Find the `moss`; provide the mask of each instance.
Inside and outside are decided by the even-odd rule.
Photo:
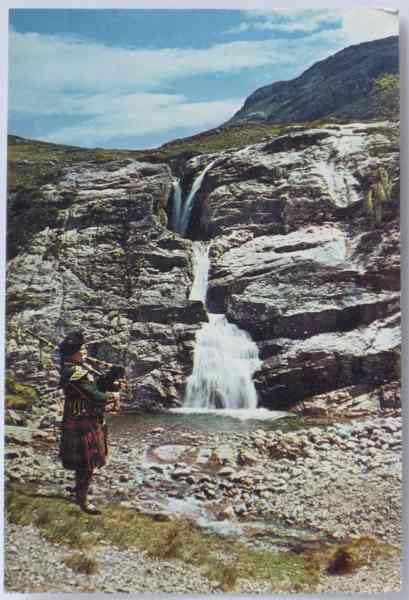
[[[38,392],[33,387],[16,382],[11,374],[6,374],[5,385],[5,389],[6,393],[5,398],[5,404],[6,408],[17,410],[30,410],[35,403],[39,400]]]
[[[99,304],[100,302],[98,295],[90,292],[85,291],[81,291],[78,293],[78,297],[81,301],[90,306],[94,306]]]

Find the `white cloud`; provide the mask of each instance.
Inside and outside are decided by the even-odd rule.
[[[226,33],[237,34],[250,30],[269,30],[282,33],[301,33],[310,34],[318,31],[323,24],[334,23],[340,20],[340,14],[336,11],[327,9],[319,10],[315,9],[303,10],[273,9],[271,10],[261,10],[245,11],[242,13],[245,20],[239,25],[227,31]]]
[[[328,10],[249,12],[243,13],[244,19],[236,30],[237,34],[252,29],[278,30],[283,33],[302,32],[306,34],[301,41],[272,34],[266,39],[254,41],[235,41],[214,45],[208,48],[169,48],[161,49],[112,47],[65,37],[12,31],[10,35],[9,92],[9,108],[13,118],[44,116],[59,118],[62,125],[46,137],[50,141],[83,145],[103,145],[115,138],[159,134],[179,128],[193,128],[197,131],[218,125],[229,118],[242,104],[242,97],[210,102],[193,102],[188,99],[189,91],[182,87],[182,79],[188,77],[240,73],[260,67],[271,66],[271,82],[281,69],[296,76],[316,61],[348,45],[399,33],[397,15],[388,11],[356,8],[342,11]],[[343,24],[342,28],[317,31],[322,24],[339,20]],[[64,117],[78,118],[82,123],[67,126]]]
[[[310,34],[316,32],[324,25],[330,23],[339,25],[339,32],[343,37],[343,46],[386,37],[393,35],[398,35],[398,12],[386,9],[376,9],[360,7],[338,10],[334,9],[326,10],[303,10],[297,11],[285,9],[244,11],[242,15],[244,20],[241,24],[227,32],[237,34],[251,30],[269,30],[281,33],[301,33]],[[330,39],[333,34],[333,29],[328,29],[327,34]]]
[[[213,73],[230,73],[271,63],[274,45],[271,41],[235,42],[215,45],[205,49],[176,48],[160,49],[128,49],[92,43],[85,43],[60,37],[27,33],[12,32],[10,43],[10,76],[13,90],[20,85],[43,88],[45,86],[54,89],[85,89],[102,90],[107,89],[113,85],[122,88],[154,89],[163,84],[183,77]]]
[[[219,124],[231,117],[241,107],[244,97],[210,102],[192,102],[187,99],[188,91],[181,95],[181,80],[185,77],[213,75],[236,72],[267,65],[291,65],[295,68],[317,52],[315,47],[296,47],[284,40],[269,40],[249,42],[234,42],[212,46],[206,49],[125,49],[58,37],[27,33],[12,32],[10,48],[10,82],[9,109],[13,118],[48,116],[58,117],[63,125],[51,133],[44,132],[42,138],[63,143],[95,145],[106,143],[114,137],[154,134],[182,127],[199,131]],[[78,125],[71,122],[76,116],[81,121]],[[70,117],[70,127],[64,123],[65,117]]]
[[[399,34],[399,26],[398,13],[394,13],[379,9],[372,9],[357,7],[343,12],[343,28],[346,38],[347,44],[355,44]]]
[[[243,98],[209,102],[189,102],[184,96],[178,95],[148,94],[131,94],[123,96],[96,95],[85,98],[77,98],[73,103],[79,114],[92,114],[89,119],[75,126],[62,127],[41,139],[52,142],[86,146],[109,145],[111,139],[128,138],[165,133],[178,128],[193,129],[198,132],[221,124],[242,106]]]

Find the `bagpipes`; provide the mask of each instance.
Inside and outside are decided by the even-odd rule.
[[[99,376],[96,380],[96,384],[98,388],[101,392],[117,392],[119,393],[125,389],[127,389],[127,382],[125,378],[125,368],[119,365],[112,365],[109,371],[105,374]],[[118,400],[113,402],[112,411],[117,412],[120,406]]]
[[[104,361],[87,355],[80,365],[90,372],[95,378],[95,382],[100,392],[119,392],[127,390],[128,386],[126,378],[126,372],[123,366]],[[42,343],[46,345],[55,352],[61,351],[61,345],[56,345],[42,336],[28,329],[24,329],[28,334],[36,338]],[[94,365],[105,368],[109,368],[108,372],[103,373],[98,369],[96,369]],[[119,402],[113,401],[115,411],[119,409]]]

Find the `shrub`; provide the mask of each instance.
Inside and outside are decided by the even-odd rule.
[[[89,557],[84,554],[80,553],[76,553],[69,556],[64,559],[64,563],[71,569],[76,572],[85,574],[90,575],[94,574],[98,571],[97,562],[93,558]]]
[[[400,103],[399,99],[400,83],[398,75],[388,74],[383,74],[376,78],[373,83],[373,91],[376,111],[379,117],[391,119],[395,119],[399,118]]]

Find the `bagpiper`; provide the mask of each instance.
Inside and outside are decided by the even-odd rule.
[[[117,409],[119,405],[120,396],[119,392],[104,392],[99,390],[93,374],[84,366],[87,353],[84,343],[84,337],[81,331],[75,331],[66,336],[59,347],[61,362],[61,378],[60,383],[65,395],[59,456],[64,468],[75,471],[75,488],[76,500],[82,511],[91,514],[101,514],[100,510],[88,502],[87,496],[94,469],[105,465],[107,457],[107,432],[104,420],[104,411],[113,406]]]

